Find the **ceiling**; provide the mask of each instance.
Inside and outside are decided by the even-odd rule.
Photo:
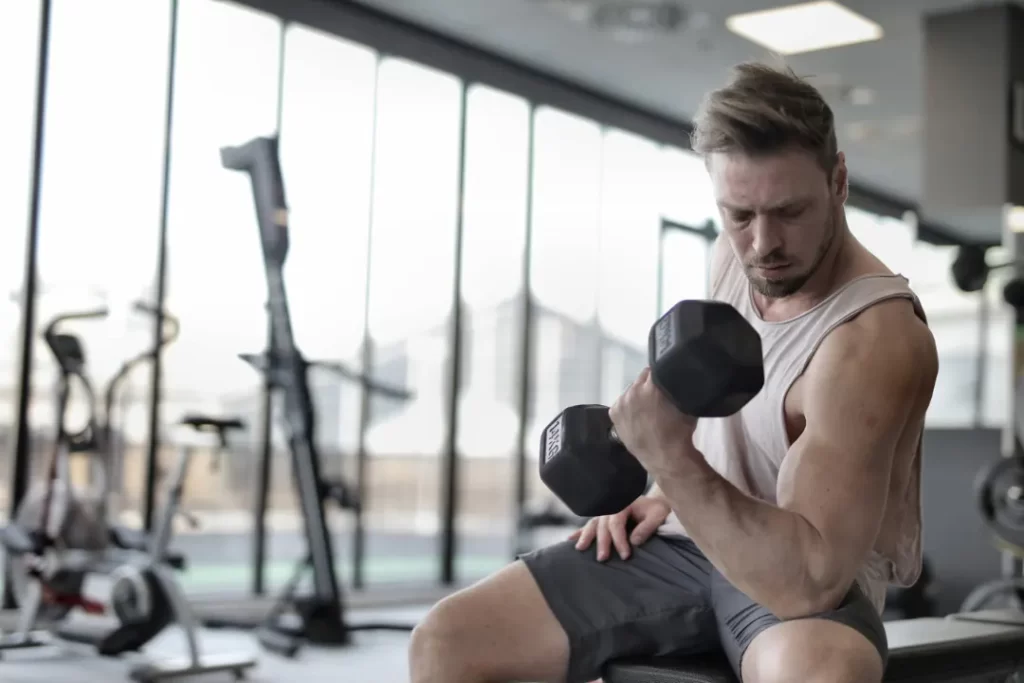
[[[359,0],[364,4],[535,68],[565,78],[668,117],[689,120],[703,93],[724,83],[730,66],[740,61],[767,57],[766,50],[728,31],[723,24],[731,14],[789,4],[788,0],[682,0],[689,17],[681,30],[647,37],[641,42],[626,42],[553,10],[546,0]],[[841,147],[846,153],[854,180],[863,186],[917,204],[921,196],[923,61],[923,15],[980,4],[978,0],[845,0],[844,5],[882,25],[886,35],[881,41],[792,56],[786,61],[798,72],[819,86],[836,112]],[[874,95],[868,103],[854,103],[842,93],[851,88],[866,88]],[[953,226],[963,233],[998,232],[998,225]]]

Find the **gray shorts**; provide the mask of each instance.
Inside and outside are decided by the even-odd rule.
[[[738,678],[743,654],[756,635],[781,620],[728,583],[689,538],[657,535],[632,551],[631,557],[623,562],[615,553],[604,563],[596,562],[596,544],[586,551],[576,551],[573,541],[558,543],[521,556],[569,638],[571,654],[566,683],[581,683],[599,678],[603,667],[612,660],[637,656],[676,656],[724,650]],[[878,650],[885,663],[888,651],[885,631],[879,614],[856,584],[836,610],[815,617],[843,623],[863,634]]]

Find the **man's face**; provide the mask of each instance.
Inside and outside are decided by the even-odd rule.
[[[725,233],[755,290],[770,298],[780,298],[798,292],[818,269],[835,239],[846,194],[846,169],[841,153],[831,179],[809,152],[794,148],[776,154],[753,157],[736,153],[716,153],[709,156],[708,166]]]

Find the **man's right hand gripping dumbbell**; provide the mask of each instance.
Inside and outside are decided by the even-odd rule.
[[[579,405],[568,408],[551,421],[541,434],[540,478],[576,515],[594,518],[573,535],[582,550],[598,538],[598,560],[606,559],[612,543],[624,558],[632,545],[645,541],[667,517],[670,507],[659,498],[641,497],[648,486],[648,473],[616,437],[606,405]],[[737,412],[761,390],[764,381],[761,342],[756,330],[731,305],[714,301],[686,300],[675,305],[651,327],[648,343],[648,361],[652,380],[680,412],[695,417],[723,417]],[[628,521],[637,523],[629,540],[626,535]]]

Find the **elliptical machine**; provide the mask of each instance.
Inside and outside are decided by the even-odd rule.
[[[198,626],[169,562],[168,546],[180,505],[191,449],[183,444],[157,531],[152,537],[132,535],[142,550],[118,542],[119,532],[107,523],[105,502],[110,479],[103,460],[108,444],[101,439],[95,412],[95,396],[85,371],[85,355],[77,336],[57,333],[57,327],[67,320],[104,317],[106,309],[61,316],[47,326],[43,337],[58,362],[57,403],[57,434],[44,481],[32,490],[19,507],[14,520],[0,534],[0,542],[9,556],[15,596],[19,606],[17,631],[0,639],[0,651],[70,643],[91,646],[99,655],[112,657],[139,650],[173,623],[184,630],[190,656],[147,662],[131,670],[134,681],[153,681],[168,677],[230,670],[240,677],[257,662],[252,655],[231,653],[216,655],[199,652],[196,636]],[[67,427],[67,415],[73,383],[83,387],[90,410],[85,428],[73,433]],[[71,456],[78,453],[90,454],[91,471],[102,484],[89,490],[74,487],[71,480]],[[192,416],[182,422],[196,430],[217,432],[223,449],[228,431],[243,427],[239,421]],[[65,620],[76,607],[86,615],[115,617],[118,625],[74,627]],[[106,577],[112,586],[103,596],[91,596],[86,588],[88,578]]]

